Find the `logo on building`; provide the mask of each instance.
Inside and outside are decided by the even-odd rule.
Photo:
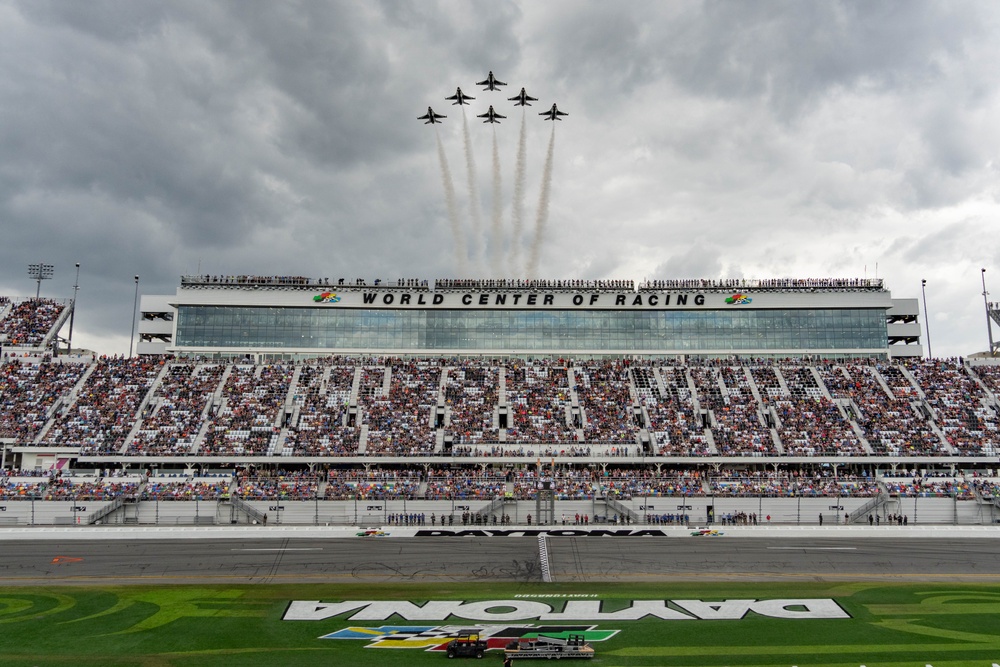
[[[324,303],[337,303],[342,299],[334,293],[330,292],[324,292],[324,293],[314,296],[313,299],[315,302]]]
[[[744,305],[752,303],[752,298],[744,294],[740,293],[737,293],[732,296],[725,299],[725,303],[732,305]]]

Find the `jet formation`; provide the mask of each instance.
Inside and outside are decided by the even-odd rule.
[[[490,70],[487,78],[475,84],[485,86],[484,90],[495,91],[508,84],[497,79]],[[531,102],[538,101],[538,99],[527,94],[523,86],[518,94],[507,99],[514,102],[514,106],[531,106]],[[477,99],[464,93],[461,88],[457,86],[455,94],[444,99],[452,102],[452,105],[469,105],[468,100]],[[500,123],[500,119],[504,119],[507,117],[497,112],[491,104],[486,113],[477,115],[478,118],[484,118],[484,123]],[[553,104],[551,109],[538,115],[545,116],[544,120],[561,120],[561,117],[569,114],[558,110],[557,105]],[[432,108],[428,106],[428,113],[423,116],[418,117],[418,120],[424,120],[426,124],[442,123],[438,120],[447,116],[434,113]]]

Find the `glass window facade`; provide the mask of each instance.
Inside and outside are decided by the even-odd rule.
[[[185,348],[293,349],[336,350],[410,350],[415,351],[456,350],[477,353],[542,350],[638,353],[672,352],[693,353],[703,350],[741,351],[886,349],[887,341],[885,309],[667,310],[394,310],[180,305],[174,345]]]

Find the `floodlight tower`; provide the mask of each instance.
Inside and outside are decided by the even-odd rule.
[[[73,285],[74,294],[71,306],[68,338],[67,342],[68,350],[68,354],[72,354],[72,341],[75,313],[75,309],[79,287],[80,263],[76,263],[76,276],[74,286]]]
[[[36,300],[38,300],[40,296],[40,289],[41,281],[47,279],[52,279],[54,272],[54,266],[49,264],[41,263],[36,264],[30,264],[28,267],[28,276],[37,282],[36,296]]]
[[[988,334],[988,340],[989,344],[988,351],[991,356],[995,356],[996,350],[1000,347],[1000,343],[994,343],[992,332],[992,328],[991,321],[992,317],[990,306],[988,299],[989,292],[987,291],[985,283],[985,275],[986,269],[982,267],[981,272],[983,290],[982,294],[983,294],[987,320]]]
[[[132,318],[132,325],[130,339],[129,358],[133,357],[132,356],[135,333],[135,323],[137,307],[139,283],[139,275],[134,275],[135,291]]]
[[[933,358],[931,350],[931,342],[929,330],[929,315],[927,310],[926,291],[927,280],[922,278],[921,283],[922,295],[923,299],[925,327],[928,353],[928,359]]]

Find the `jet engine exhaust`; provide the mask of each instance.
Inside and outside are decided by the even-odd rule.
[[[526,115],[522,113],[518,144],[514,185],[513,191],[512,234],[510,249],[510,270],[512,276],[517,276],[522,270],[521,263],[521,240],[523,227],[526,169]]]
[[[475,163],[471,147],[471,143],[466,116],[463,111],[463,128],[464,148],[467,170],[467,179],[470,202],[470,211],[473,229],[472,260],[474,265],[478,266],[483,255],[482,222],[480,210],[481,203],[479,199],[475,176]]]
[[[492,199],[492,218],[490,248],[491,266],[494,276],[502,276],[502,268],[503,244],[501,238],[502,212],[503,208],[501,199],[502,193],[502,185],[499,152],[497,141],[496,131],[494,128],[493,135],[492,153],[493,175],[492,184],[493,188]]]
[[[555,127],[553,126],[543,172],[542,184],[536,221],[535,233],[530,250],[529,260],[527,270],[527,277],[531,279],[537,277],[540,248],[546,223],[548,218],[549,204],[553,166]]]
[[[459,218],[455,192],[450,171],[441,140],[440,135],[436,134],[442,181],[445,194],[446,205],[454,241],[456,258],[456,270],[460,276],[467,275],[466,254],[465,242]]]

